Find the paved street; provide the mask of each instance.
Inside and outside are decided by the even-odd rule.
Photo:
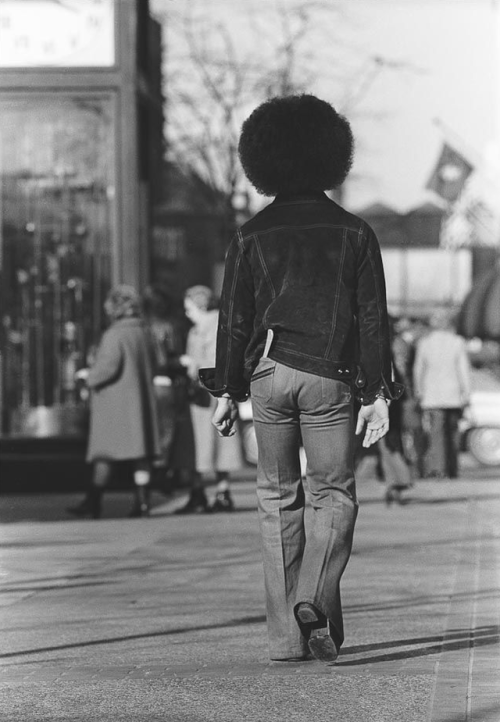
[[[500,470],[479,469],[467,457],[462,480],[417,482],[406,505],[387,508],[383,501],[383,487],[366,467],[357,484],[361,503],[353,555],[342,585],[346,628],[345,646],[334,668],[313,661],[291,664],[269,663],[267,657],[262,574],[252,471],[234,486],[237,513],[191,517],[173,516],[172,511],[184,501],[156,495],[151,519],[125,519],[132,498],[127,493],[109,492],[101,521],[73,521],[64,509],[79,498],[75,495],[6,496],[2,498],[0,625],[2,629],[0,719],[4,722],[85,721],[212,722],[345,722],[500,722]]]

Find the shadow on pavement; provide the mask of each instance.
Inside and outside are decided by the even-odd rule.
[[[490,494],[472,495],[465,496],[453,496],[433,498],[410,498],[404,503],[409,505],[422,504],[442,504],[453,503],[468,502],[472,500],[482,501],[500,498],[500,494]]]
[[[460,537],[441,539],[430,538],[425,541],[420,540],[404,542],[396,542],[388,544],[379,544],[373,543],[367,544],[357,543],[356,538],[354,543],[353,552],[354,555],[378,555],[381,551],[386,550],[414,549],[428,546],[432,547],[441,546],[451,546],[453,547],[470,543],[477,542],[476,536],[467,536],[465,537]],[[494,541],[499,538],[496,533],[481,535],[481,542]]]
[[[185,519],[188,518],[192,519],[198,516],[204,517],[213,515],[219,517],[223,514],[229,513],[231,514],[240,513],[257,512],[257,508],[254,504],[253,506],[237,506],[230,512],[211,512],[199,514],[181,515],[177,515],[174,509],[162,512],[163,511],[155,511],[153,507],[151,516],[156,519],[174,516],[180,516]]]
[[[399,506],[407,506],[440,504],[465,503],[475,500],[480,501],[496,499],[500,499],[500,493],[496,494],[489,494],[467,495],[456,496],[452,494],[441,497],[411,497],[411,491],[408,491],[409,496],[405,497]],[[384,497],[365,497],[361,496],[360,501],[362,505],[369,505],[373,504],[386,505]],[[397,508],[397,503],[393,508]]]
[[[174,629],[130,635],[106,639],[93,640],[71,643],[15,652],[11,652],[0,654],[0,659],[4,659],[49,652],[93,646],[119,643],[142,639],[162,637],[198,631],[204,631],[214,629],[221,629],[253,624],[264,624],[266,620],[265,614],[252,617],[244,617],[240,619],[227,621],[223,623],[210,625],[202,625],[178,629]]]
[[[68,513],[67,508],[75,505],[83,499],[82,494],[1,494],[0,499],[0,523],[6,524],[52,522],[80,522],[83,521]],[[132,493],[128,490],[122,491],[109,490],[103,497],[103,513],[101,521],[115,520],[122,519],[127,523],[147,523],[148,519],[128,519],[128,514],[131,508],[133,501]],[[187,492],[180,491],[170,495],[163,494],[153,489],[152,496],[151,519],[161,519],[176,516],[175,511],[188,496]],[[257,512],[257,504],[249,505],[247,500],[239,505],[237,500],[233,513]],[[195,519],[198,515],[181,516],[184,518]],[[213,515],[219,517],[223,514],[219,512]],[[204,513],[201,517],[212,516]],[[169,507],[164,509],[165,505]]]
[[[475,629],[459,629],[446,635],[446,639],[441,635],[426,637],[405,639],[343,648],[342,656],[336,665],[340,667],[346,667],[401,660],[470,648],[498,644],[500,637],[500,626],[491,626],[479,627]],[[0,659],[15,659],[20,657],[72,649],[127,642],[140,639],[155,638],[192,632],[227,628],[252,624],[265,624],[265,615],[253,616],[218,624],[210,625],[204,625],[104,639],[86,641],[0,654]],[[357,659],[343,660],[343,656],[347,655],[368,653],[383,649],[394,649],[394,651],[385,654],[362,656]],[[415,645],[427,645],[416,649],[396,649]]]
[[[466,600],[472,598],[480,598],[485,599],[498,597],[500,593],[500,588],[495,587],[487,589],[473,590],[469,592],[463,592],[451,594],[438,594],[430,596],[428,595],[420,597],[411,597],[404,599],[390,600],[379,603],[371,603],[351,605],[344,605],[344,611],[349,614],[361,613],[365,613],[369,611],[379,611],[392,610],[401,608],[408,609],[418,606],[424,606],[449,602],[450,598],[456,601],[461,600]]]
[[[30,547],[37,548],[57,546],[67,546],[86,545],[94,543],[92,540],[83,540],[67,539],[65,540],[35,541],[7,542],[0,544],[0,548],[3,549],[30,548]]]
[[[441,635],[427,637],[415,638],[343,648],[343,655],[352,654],[360,654],[377,650],[418,645],[430,645],[417,649],[403,649],[386,654],[366,656],[353,660],[338,661],[338,666],[353,666],[357,665],[401,660],[445,652],[461,650],[472,646],[476,647],[497,644],[500,640],[500,626],[492,625],[473,629],[462,629],[446,634],[446,638]]]
[[[477,720],[477,722],[481,722],[482,719],[486,722],[494,719],[491,713],[495,713],[495,719],[498,719],[499,705],[498,701],[489,706],[480,705],[476,702],[473,706],[473,715],[472,719]],[[450,716],[436,718],[436,722],[464,722],[464,712],[454,713]],[[471,719],[468,716],[467,719]]]
[[[119,583],[118,581],[114,582],[107,581],[83,582],[75,584],[67,584],[64,579],[59,584],[51,585],[9,587],[8,589],[0,589],[0,595],[16,593],[34,593],[59,590],[64,591],[69,589],[93,587]]]

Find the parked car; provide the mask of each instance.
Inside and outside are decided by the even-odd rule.
[[[464,435],[464,447],[482,464],[489,466],[500,466],[500,379],[490,371],[483,369],[473,369],[472,374],[472,391],[469,405],[466,409],[461,424],[461,429]]]

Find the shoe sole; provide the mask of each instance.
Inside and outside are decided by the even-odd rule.
[[[310,636],[308,642],[308,646],[311,653],[317,660],[327,664],[333,664],[336,660],[339,653],[327,627],[314,628],[312,625],[318,624],[320,620],[315,610],[312,606],[301,606],[297,611],[297,616],[301,623],[310,627]]]
[[[302,623],[308,625],[317,623],[319,620],[318,616],[313,607],[309,605],[307,606],[299,606],[297,612],[297,616]]]
[[[338,651],[333,640],[329,634],[316,634],[314,630],[309,639],[308,644],[311,653],[317,660],[327,664],[334,664],[338,656]]]

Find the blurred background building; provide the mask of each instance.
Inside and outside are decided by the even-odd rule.
[[[161,68],[161,27],[149,14],[148,3],[142,0],[38,1],[9,0],[0,2],[0,277],[1,338],[0,357],[0,426],[3,461],[25,448],[25,441],[31,437],[30,455],[74,455],[74,447],[84,444],[85,408],[81,401],[75,372],[87,364],[87,355],[103,332],[103,300],[112,283],[128,283],[140,288],[149,280],[153,207],[158,197],[164,146]],[[57,439],[57,447],[50,447],[50,440]]]
[[[395,0],[269,1],[187,0],[0,0],[0,460],[4,477],[10,460],[30,459],[81,460],[86,440],[86,403],[76,377],[103,331],[102,302],[110,285],[125,281],[142,290],[147,283],[157,284],[181,304],[184,289],[199,282],[220,290],[225,249],[235,227],[269,200],[255,196],[238,165],[237,144],[241,122],[255,105],[273,95],[311,91],[330,101],[350,118],[357,142],[355,165],[337,199],[371,223],[380,240],[386,273],[389,307],[392,315],[425,318],[439,305],[458,313],[473,292],[474,313],[466,315],[465,333],[499,343],[500,325],[495,304],[497,284],[500,229],[500,0]],[[478,325],[487,303],[488,326]]]

